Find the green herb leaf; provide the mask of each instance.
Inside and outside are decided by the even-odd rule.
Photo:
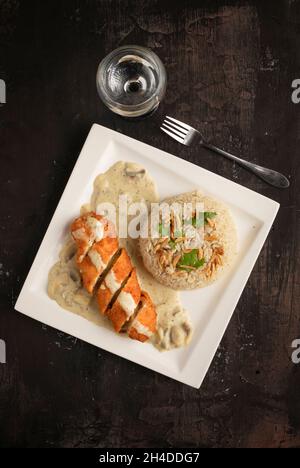
[[[183,236],[183,231],[179,229],[178,229],[174,231],[174,238],[184,237]]]
[[[192,224],[194,228],[199,228],[203,226],[203,217],[197,218],[195,216],[192,220]]]
[[[192,224],[194,228],[198,228],[203,227],[203,223],[208,223],[208,219],[212,219],[217,216],[217,213],[215,212],[205,212],[202,214],[204,215],[197,218],[195,217],[193,217],[192,222]]]
[[[159,223],[159,229],[158,227],[159,236],[162,237],[169,237],[170,235],[170,230],[169,226],[164,225],[163,223]]]
[[[170,239],[169,241],[169,245],[173,251],[174,249],[175,251],[176,245],[176,244],[174,240]]]
[[[186,269],[183,267],[188,266],[190,266],[195,268],[199,268],[203,266],[205,262],[205,259],[203,258],[199,260],[198,255],[198,251],[199,250],[195,249],[191,251],[191,252],[183,254],[177,265],[177,267],[181,269]]]
[[[217,215],[217,213],[215,212],[204,212],[204,219],[207,224],[207,220],[209,219],[212,219],[216,217]]]

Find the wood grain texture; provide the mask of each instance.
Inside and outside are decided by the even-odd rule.
[[[7,82],[7,105],[0,107],[0,338],[7,342],[7,365],[0,365],[0,446],[120,447],[300,447],[300,367],[291,363],[291,342],[300,336],[300,206],[299,183],[300,107],[291,103],[291,82],[300,76],[300,4],[299,0],[265,1],[222,1],[94,0],[70,1],[0,0],[0,77]],[[96,122],[182,157],[279,201],[283,206],[256,265],[203,385],[199,391],[170,380],[24,317],[14,311],[15,301],[90,127]],[[96,94],[95,75],[100,58],[116,47],[131,42],[151,47],[166,64],[169,81],[166,98],[161,107],[151,118],[133,123],[114,116],[103,107]],[[199,127],[208,139],[236,154],[283,172],[291,177],[291,190],[277,191],[243,170],[202,149],[182,147],[159,132],[158,125],[166,113]]]

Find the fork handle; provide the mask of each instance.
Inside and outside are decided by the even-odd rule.
[[[202,141],[202,146],[223,156],[227,158],[236,162],[236,163],[252,172],[269,184],[278,188],[289,188],[290,184],[289,180],[282,174],[273,170],[269,169],[247,161],[239,158],[211,144],[206,143]]]

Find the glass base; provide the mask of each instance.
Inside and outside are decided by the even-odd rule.
[[[155,53],[148,49],[137,46],[124,46],[112,52],[100,63],[97,74],[97,87],[99,95],[106,106],[113,112],[127,119],[135,119],[152,114],[156,110],[164,96],[166,88],[166,74],[165,69],[162,63]]]

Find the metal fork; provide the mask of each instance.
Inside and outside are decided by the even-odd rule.
[[[161,130],[180,143],[189,146],[196,143],[225,157],[234,161],[241,166],[249,170],[268,183],[278,188],[288,188],[290,184],[289,180],[283,175],[273,170],[266,168],[260,166],[237,157],[213,145],[206,142],[200,132],[192,127],[167,115],[162,125]]]

